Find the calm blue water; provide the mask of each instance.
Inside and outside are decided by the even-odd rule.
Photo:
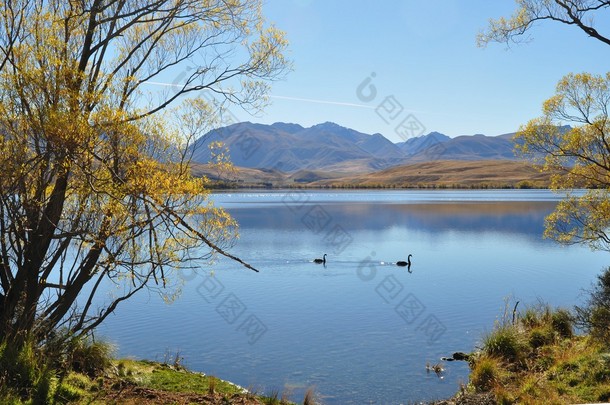
[[[577,246],[563,247],[542,238],[544,217],[553,210],[559,196],[547,191],[491,191],[250,192],[215,194],[216,205],[225,207],[239,221],[241,237],[230,251],[261,270],[257,274],[225,259],[197,275],[187,274],[181,297],[169,306],[156,295],[142,294],[119,309],[98,332],[118,344],[120,355],[163,360],[165,353],[180,352],[189,368],[212,374],[260,392],[292,392],[294,401],[301,401],[305,390],[313,386],[324,404],[398,404],[449,397],[457,391],[460,382],[467,382],[468,368],[464,362],[446,363],[444,378],[426,372],[425,365],[456,351],[471,351],[504,311],[504,298],[534,304],[540,299],[553,305],[571,306],[581,301],[581,292],[609,262],[606,254]],[[411,273],[394,265],[397,260],[404,260],[413,253]],[[327,267],[311,262],[327,252]]]

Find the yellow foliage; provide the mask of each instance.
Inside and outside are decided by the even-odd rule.
[[[282,32],[272,27],[266,29],[259,0],[170,1],[156,9],[144,0],[103,2],[103,7],[56,0],[0,3],[0,127],[0,224],[4,232],[0,237],[1,262],[11,264],[3,269],[0,290],[7,294],[14,279],[38,277],[42,280],[58,272],[61,290],[79,289],[96,276],[128,281],[126,291],[150,283],[164,287],[172,283],[172,274],[185,266],[205,265],[216,253],[224,254],[237,236],[237,225],[227,213],[211,204],[206,180],[190,175],[189,148],[197,138],[218,123],[216,105],[190,95],[199,90],[213,91],[246,108],[258,108],[265,103],[266,82],[282,75],[288,64],[282,53],[287,45]],[[70,306],[53,302],[44,287],[33,292],[41,296],[22,298],[33,305],[28,311],[48,317],[42,324],[52,326],[66,315]],[[215,159],[222,171],[232,170],[227,148],[216,144]],[[5,313],[22,310],[21,292],[12,292],[5,297]],[[171,73],[177,74],[176,86],[153,93],[149,82],[165,80]],[[3,317],[0,312],[0,339],[6,323],[20,316]],[[36,308],[36,301],[44,294],[47,307]],[[168,108],[184,95],[180,109]],[[73,295],[51,294],[59,301]]]
[[[594,249],[610,250],[610,240],[606,232],[610,229],[610,120],[608,113],[610,106],[610,73],[603,76],[584,73],[567,75],[558,82],[556,94],[543,104],[543,116],[533,120],[521,128],[516,137],[517,148],[523,155],[543,162],[543,170],[552,174],[551,187],[557,190],[568,190],[580,188],[593,189],[580,197],[569,197],[558,205],[556,211],[547,218],[545,235],[562,243],[585,243]]]

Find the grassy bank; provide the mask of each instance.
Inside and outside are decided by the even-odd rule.
[[[201,404],[290,404],[287,400],[280,398],[279,394],[261,395],[215,377],[189,371],[183,367],[148,361],[122,360],[115,360],[104,376],[92,379],[82,374],[72,373],[62,384],[62,391],[74,393],[78,403],[89,404],[124,403],[143,404]]]
[[[574,335],[574,313],[563,309],[553,309],[547,306],[539,305],[530,308],[510,319],[504,319],[497,324],[493,331],[483,338],[481,349],[471,355],[469,359],[471,371],[468,384],[452,400],[439,402],[438,404],[518,404],[556,404],[609,402],[610,398],[610,349],[607,341],[591,335]]]
[[[102,342],[94,342],[86,338],[77,338],[70,342],[62,344],[60,350],[48,343],[43,347],[36,348],[29,344],[17,351],[4,344],[0,346],[0,403],[17,405],[28,404],[222,404],[272,405],[291,404],[287,398],[288,394],[275,391],[265,394],[241,387],[213,376],[189,371],[177,362],[167,363],[126,359],[115,360],[111,358],[112,346]],[[305,393],[304,404],[314,404],[314,392],[310,390]]]
[[[44,398],[35,392],[28,396],[3,388],[0,397],[0,404],[37,404],[41,403],[58,404],[211,404],[257,404],[270,405],[293,404],[276,392],[265,395],[256,393],[215,377],[189,371],[183,367],[150,361],[122,359],[113,361],[99,376],[93,376],[78,372],[72,371],[63,376],[56,376],[51,378],[47,394]],[[313,404],[313,392],[308,392],[304,403]]]

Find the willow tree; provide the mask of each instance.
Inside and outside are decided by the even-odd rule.
[[[579,197],[571,195],[558,204],[556,211],[546,218],[545,235],[565,244],[580,243],[588,244],[591,248],[610,251],[610,120],[609,116],[610,98],[610,73],[604,76],[583,74],[569,74],[559,81],[555,95],[543,104],[543,116],[533,120],[521,128],[516,137],[517,147],[524,155],[542,163],[543,170],[551,174],[551,187],[557,189],[590,188],[586,194]],[[584,34],[610,46],[610,35],[607,24],[599,25],[600,21],[607,21],[610,11],[610,1],[594,0],[514,0],[518,7],[509,18],[491,19],[488,27],[477,36],[478,45],[485,45],[491,42],[517,43],[529,40],[529,31],[538,23],[547,21],[574,27]]]
[[[584,243],[595,249],[610,251],[610,115],[610,73],[603,76],[584,73],[567,75],[558,83],[556,94],[543,104],[543,117],[532,120],[519,131],[516,137],[517,147],[526,155],[541,162],[543,170],[551,174],[551,187],[555,189],[589,188],[587,192],[580,196],[570,196],[559,203],[555,211],[547,217],[545,235],[565,244]]]
[[[206,90],[222,103],[229,102],[245,108],[261,108],[270,81],[283,74],[287,64],[282,55],[286,44],[281,32],[264,23],[260,1],[252,0],[36,0],[4,0],[0,5],[0,305],[0,341],[23,342],[26,338],[41,341],[59,326],[74,334],[86,333],[98,325],[122,302],[144,288],[156,289],[169,296],[176,291],[179,271],[204,265],[213,255],[222,254],[241,261],[226,251],[235,236],[235,223],[226,213],[209,205],[205,180],[190,176],[189,155],[191,142],[207,130],[213,121],[216,107],[200,98]],[[117,286],[111,299],[97,300],[97,296],[109,280]]]
[[[599,21],[607,21],[610,8],[610,1],[594,0],[515,0],[517,7],[512,16],[495,19],[491,20],[487,29],[479,34],[477,40],[480,45],[485,45],[490,42],[520,43],[529,40],[528,31],[537,23],[548,21],[574,27],[589,36],[610,46],[610,33],[607,25],[602,25],[606,31],[600,31]]]

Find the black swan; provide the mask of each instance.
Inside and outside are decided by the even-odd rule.
[[[407,261],[400,261],[396,262],[396,263],[397,266],[406,267],[404,266],[408,267],[409,270],[411,266],[411,260],[412,254],[409,254],[408,257]]]
[[[322,259],[318,258],[314,259],[314,263],[319,264],[325,264],[326,262],[326,258],[327,254],[324,254]]]

